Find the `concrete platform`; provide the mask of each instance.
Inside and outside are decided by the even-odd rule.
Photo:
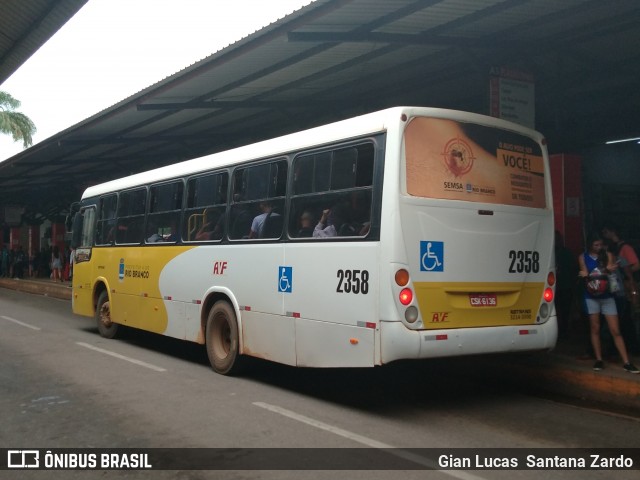
[[[0,288],[6,288],[23,292],[48,296],[67,300],[71,300],[72,294],[71,282],[55,282],[51,280],[38,278],[39,279],[18,279],[0,278]]]
[[[593,406],[601,405],[604,410],[614,410],[636,416],[640,416],[640,374],[631,374],[623,370],[621,362],[614,359],[605,359],[606,369],[597,372],[592,370],[594,360],[585,354],[587,347],[586,324],[575,327],[570,340],[560,341],[553,352],[525,354],[506,354],[475,357],[462,357],[451,360],[460,363],[463,371],[497,384],[507,382],[511,385],[517,385],[529,393],[538,393],[542,396],[558,396],[573,402]],[[47,279],[14,279],[0,278],[0,288],[7,288],[27,293],[43,295],[71,301],[72,291],[70,282],[57,283]],[[636,365],[640,364],[638,357],[632,355],[632,360]]]

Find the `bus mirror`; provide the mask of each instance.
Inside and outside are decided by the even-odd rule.
[[[73,220],[74,216],[71,214],[65,216],[65,228],[67,233],[70,233],[72,230]]]
[[[75,213],[71,221],[70,220],[71,227],[70,229],[72,234],[71,238],[70,247],[75,250],[78,246],[81,246],[82,235],[83,229],[83,222],[84,218],[81,213]]]
[[[68,233],[72,232],[73,224],[75,218],[78,212],[79,212],[80,206],[79,202],[75,202],[71,204],[70,208],[70,212],[65,218],[65,224],[66,232]]]

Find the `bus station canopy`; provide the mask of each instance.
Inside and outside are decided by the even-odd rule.
[[[0,17],[0,85],[6,80],[34,53],[60,29],[89,0],[3,0],[1,5],[2,13]]]
[[[368,0],[318,0],[30,148],[0,164],[0,206],[25,206],[25,220],[34,222],[60,214],[92,184],[395,105],[420,105],[489,113],[491,76],[497,71],[520,72],[535,90],[535,127],[547,136],[551,153],[577,152],[616,137],[637,136],[640,123],[640,3],[635,0]],[[51,4],[85,2],[41,2]],[[0,78],[8,73],[0,67]]]

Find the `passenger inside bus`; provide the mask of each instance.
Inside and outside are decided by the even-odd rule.
[[[313,232],[313,237],[320,238],[339,236],[352,236],[358,234],[350,223],[350,218],[348,206],[344,203],[341,202],[333,206],[332,208],[323,210],[322,216],[321,217]]]
[[[300,218],[300,227],[297,233],[296,237],[312,237],[314,229],[314,216],[309,210],[305,210]]]
[[[210,240],[214,240],[222,238],[222,228],[224,220],[224,213],[220,213],[217,208],[207,208],[204,213],[203,224],[195,235],[195,240],[203,241]]]
[[[267,215],[264,222],[262,229],[259,235],[259,238],[268,238],[273,239],[278,238],[282,235],[283,221],[283,217],[278,213],[274,207]]]
[[[231,209],[229,224],[229,230],[228,234],[230,239],[238,239],[247,238],[248,233],[250,230],[252,219],[252,215],[248,208],[248,204],[242,203],[243,198],[238,194],[234,194],[234,204]]]
[[[265,202],[260,202],[259,206],[261,213],[254,218],[252,222],[249,234],[249,238],[253,239],[256,238],[265,238],[264,234],[264,230],[267,218],[273,217],[277,217],[280,215],[273,211],[273,205],[267,201],[263,201]]]
[[[158,222],[149,222],[147,231],[149,236],[147,237],[146,242],[147,243],[169,242],[174,243],[178,241],[179,237],[177,233],[176,234],[175,220],[167,221],[166,218],[163,222],[161,217]]]

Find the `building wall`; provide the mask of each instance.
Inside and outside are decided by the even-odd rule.
[[[635,141],[612,145],[603,145],[585,152],[583,156],[583,177],[585,212],[585,224],[587,228],[598,228],[604,223],[612,223],[618,227],[623,238],[636,246],[640,246],[640,146]]]

